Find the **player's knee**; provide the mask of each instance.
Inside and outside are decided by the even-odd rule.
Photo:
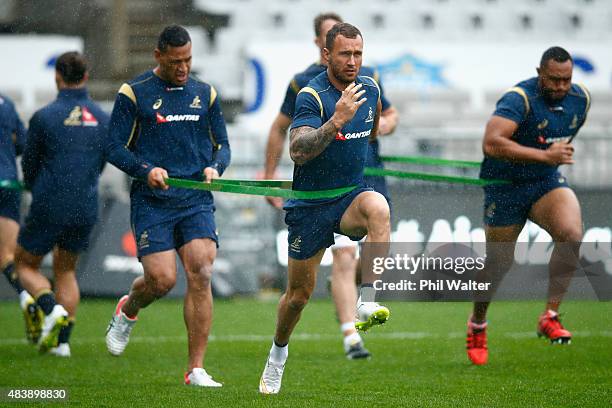
[[[176,282],[176,277],[168,274],[161,274],[152,279],[148,282],[148,286],[152,294],[157,297],[162,297],[166,295],[174,286]]]
[[[302,311],[308,302],[311,295],[312,291],[305,289],[300,290],[294,290],[289,294],[288,305],[292,310],[297,311]]]
[[[576,244],[581,242],[583,235],[583,231],[581,226],[578,225],[574,226],[567,226],[561,229],[561,230],[554,234],[553,239],[555,242],[559,242],[571,244]]]
[[[206,262],[186,268],[186,275],[188,282],[204,286],[210,285],[212,277],[213,265],[212,261],[210,262]]]
[[[387,202],[383,195],[379,193],[376,193],[371,200],[367,208],[367,212],[368,220],[372,221],[378,224],[388,224],[390,221],[390,210]]]

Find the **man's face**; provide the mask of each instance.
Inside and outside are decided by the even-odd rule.
[[[572,61],[568,60],[564,62],[558,62],[553,60],[549,60],[544,67],[536,69],[539,75],[539,84],[542,92],[545,98],[555,101],[563,99],[567,94],[571,88],[571,84],[573,64]]]
[[[164,53],[157,49],[155,51],[155,57],[158,64],[160,77],[166,81],[179,86],[185,85],[187,83],[191,67],[192,57],[191,50],[192,46],[190,41],[187,44],[177,47],[168,46]]]
[[[319,36],[315,38],[315,43],[319,49],[319,50],[323,50],[324,47],[325,49],[326,39],[326,38],[328,31],[336,24],[340,22],[333,19],[326,19],[321,23],[320,30],[320,34]]]
[[[358,36],[353,39],[347,38],[339,34],[335,39],[332,50],[324,49],[329,66],[334,77],[347,85],[354,81],[362,65],[363,43],[362,37]]]

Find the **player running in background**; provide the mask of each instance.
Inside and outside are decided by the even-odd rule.
[[[355,328],[355,321],[357,298],[355,279],[357,264],[356,255],[358,243],[341,234],[335,234],[335,243],[331,246],[333,258],[331,278],[331,289],[341,330],[344,337],[343,344],[347,358],[351,359],[366,358],[370,356]],[[296,74],[288,86],[283,104],[270,129],[267,143],[264,178],[271,179],[276,178],[276,171],[283,151],[287,132],[295,113],[295,103],[298,92],[307,85],[309,81],[327,69],[327,63],[324,52],[326,35],[333,25],[343,22],[341,17],[334,13],[324,13],[318,15],[314,20],[315,43],[319,50],[319,61],[311,65],[303,72]],[[377,72],[370,67],[362,66],[359,75],[372,77],[379,85],[381,91],[382,113],[379,119],[378,136],[388,135],[395,130],[398,120],[398,113],[385,97],[382,85],[379,81]],[[372,325],[379,322],[374,317],[377,312],[384,312],[381,305],[371,309],[372,304],[358,303],[360,325],[366,330]],[[379,157],[379,143],[377,138],[369,142],[366,166],[382,168],[383,165]],[[390,198],[384,177],[364,177],[365,183],[383,195],[390,204]],[[282,199],[275,197],[266,198],[276,208],[282,208]]]
[[[112,355],[121,355],[128,343],[130,333],[140,310],[168,293],[175,286],[177,270],[175,260],[177,251],[186,272],[187,289],[184,305],[184,317],[187,329],[189,358],[188,369],[184,377],[185,384],[210,387],[221,387],[202,367],[212,320],[212,304],[211,279],[213,262],[216,256],[218,239],[215,226],[213,195],[207,191],[171,188],[164,182],[169,176],[200,181],[217,179],[230,163],[230,151],[225,124],[217,94],[213,87],[190,76],[192,56],[190,35],[181,26],[168,26],[161,32],[155,52],[157,67],[122,85],[117,96],[112,115],[107,160],[134,178],[131,189],[131,222],[137,245],[138,256],[144,268],[144,276],[134,280],[129,295],[123,296],[118,303],[106,335],[107,348]]]
[[[75,272],[79,253],[87,249],[91,232],[97,220],[98,210],[98,180],[104,165],[104,142],[108,128],[108,115],[89,98],[86,86],[88,79],[88,71],[86,59],[79,52],[67,52],[58,57],[55,66],[55,80],[59,92],[56,100],[34,114],[30,121],[22,163],[25,186],[32,191],[32,203],[24,225],[19,232],[18,245],[15,257],[16,267],[21,284],[30,293],[35,295],[36,303],[45,314],[39,344],[41,352],[50,350],[53,354],[64,357],[70,357],[69,340],[80,298]],[[54,294],[49,280],[40,273],[40,266],[44,256],[53,249]]]
[[[288,353],[289,339],[314,288],[319,265],[326,248],[334,244],[334,233],[340,233],[358,241],[367,234],[367,241],[388,243],[390,238],[390,219],[388,203],[383,196],[365,185],[363,181],[363,172],[368,152],[368,140],[375,137],[381,108],[380,91],[377,84],[372,78],[358,75],[362,60],[363,40],[360,31],[350,24],[341,23],[333,26],[327,34],[324,52],[328,65],[327,70],[316,77],[299,92],[290,137],[290,154],[294,162],[293,189],[299,191],[323,190],[351,186],[357,187],[350,192],[332,199],[302,200],[288,200],[285,205],[287,212],[285,219],[289,230],[289,254],[287,290],[280,300],[274,340],[259,385],[259,392],[273,395],[280,391],[283,372]],[[375,292],[373,287],[362,288],[362,300],[373,302]]]
[[[0,188],[0,269],[19,296],[20,305],[23,312],[26,326],[26,336],[30,342],[36,343],[40,335],[42,320],[41,312],[31,295],[24,289],[19,282],[14,263],[14,256],[19,229],[21,192],[15,185],[17,177],[16,157],[22,154],[26,138],[26,132],[11,100],[0,94],[0,181],[4,181],[7,185]],[[12,187],[7,184],[13,183]]]
[[[576,196],[558,170],[558,165],[573,165],[574,148],[570,143],[585,122],[590,105],[590,97],[586,87],[572,83],[573,60],[567,51],[559,47],[551,47],[543,53],[538,70],[538,76],[519,83],[504,94],[486,128],[483,144],[485,158],[481,167],[481,178],[503,179],[513,182],[508,185],[494,185],[485,187],[484,218],[487,243],[487,263],[480,278],[498,283],[511,266],[514,259],[514,245],[527,219],[539,225],[551,235],[555,243],[549,265],[550,275],[548,298],[544,311],[539,318],[537,333],[555,343],[568,344],[572,335],[559,321],[558,308],[578,263],[580,246],[583,232],[580,206]],[[469,359],[476,365],[486,364],[488,356],[486,330],[487,326],[486,315],[491,298],[477,299],[468,322],[467,351]]]

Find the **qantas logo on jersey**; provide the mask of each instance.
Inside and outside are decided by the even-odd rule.
[[[342,141],[353,139],[357,139],[365,137],[369,137],[371,133],[371,129],[368,129],[370,130],[360,132],[343,134],[339,131],[334,139]]]
[[[156,112],[156,122],[159,123],[177,122],[190,121],[196,122],[200,120],[200,115],[186,114],[172,114],[164,116],[158,112]]]
[[[554,137],[545,138],[543,135],[541,135],[537,137],[537,142],[541,144],[550,144],[560,142],[566,142],[570,140],[572,136]]]

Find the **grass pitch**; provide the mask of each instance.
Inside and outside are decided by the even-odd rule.
[[[536,337],[534,329],[543,304],[527,302],[494,302],[489,317],[489,340],[490,360],[488,366],[476,367],[469,364],[465,352],[465,324],[470,308],[469,303],[390,303],[391,319],[387,325],[373,329],[364,336],[366,347],[374,354],[370,361],[349,361],[344,358],[340,333],[331,301],[314,301],[308,305],[292,341],[281,393],[275,396],[261,396],[256,389],[267,356],[274,328],[276,303],[241,299],[215,302],[215,318],[205,367],[214,378],[225,385],[220,389],[200,389],[182,385],[187,353],[181,301],[162,300],[142,311],[126,352],[119,358],[108,355],[104,342],[105,329],[115,305],[114,301],[86,300],[82,303],[72,338],[72,358],[64,359],[48,355],[40,356],[35,348],[25,343],[22,318],[16,302],[0,302],[0,389],[67,389],[69,400],[56,405],[92,406],[261,407],[273,406],[312,407],[495,406],[608,407],[612,405],[612,303],[568,301],[563,308],[563,323],[575,334],[571,346],[552,346]],[[0,406],[33,406],[41,403],[18,403],[0,399]]]

